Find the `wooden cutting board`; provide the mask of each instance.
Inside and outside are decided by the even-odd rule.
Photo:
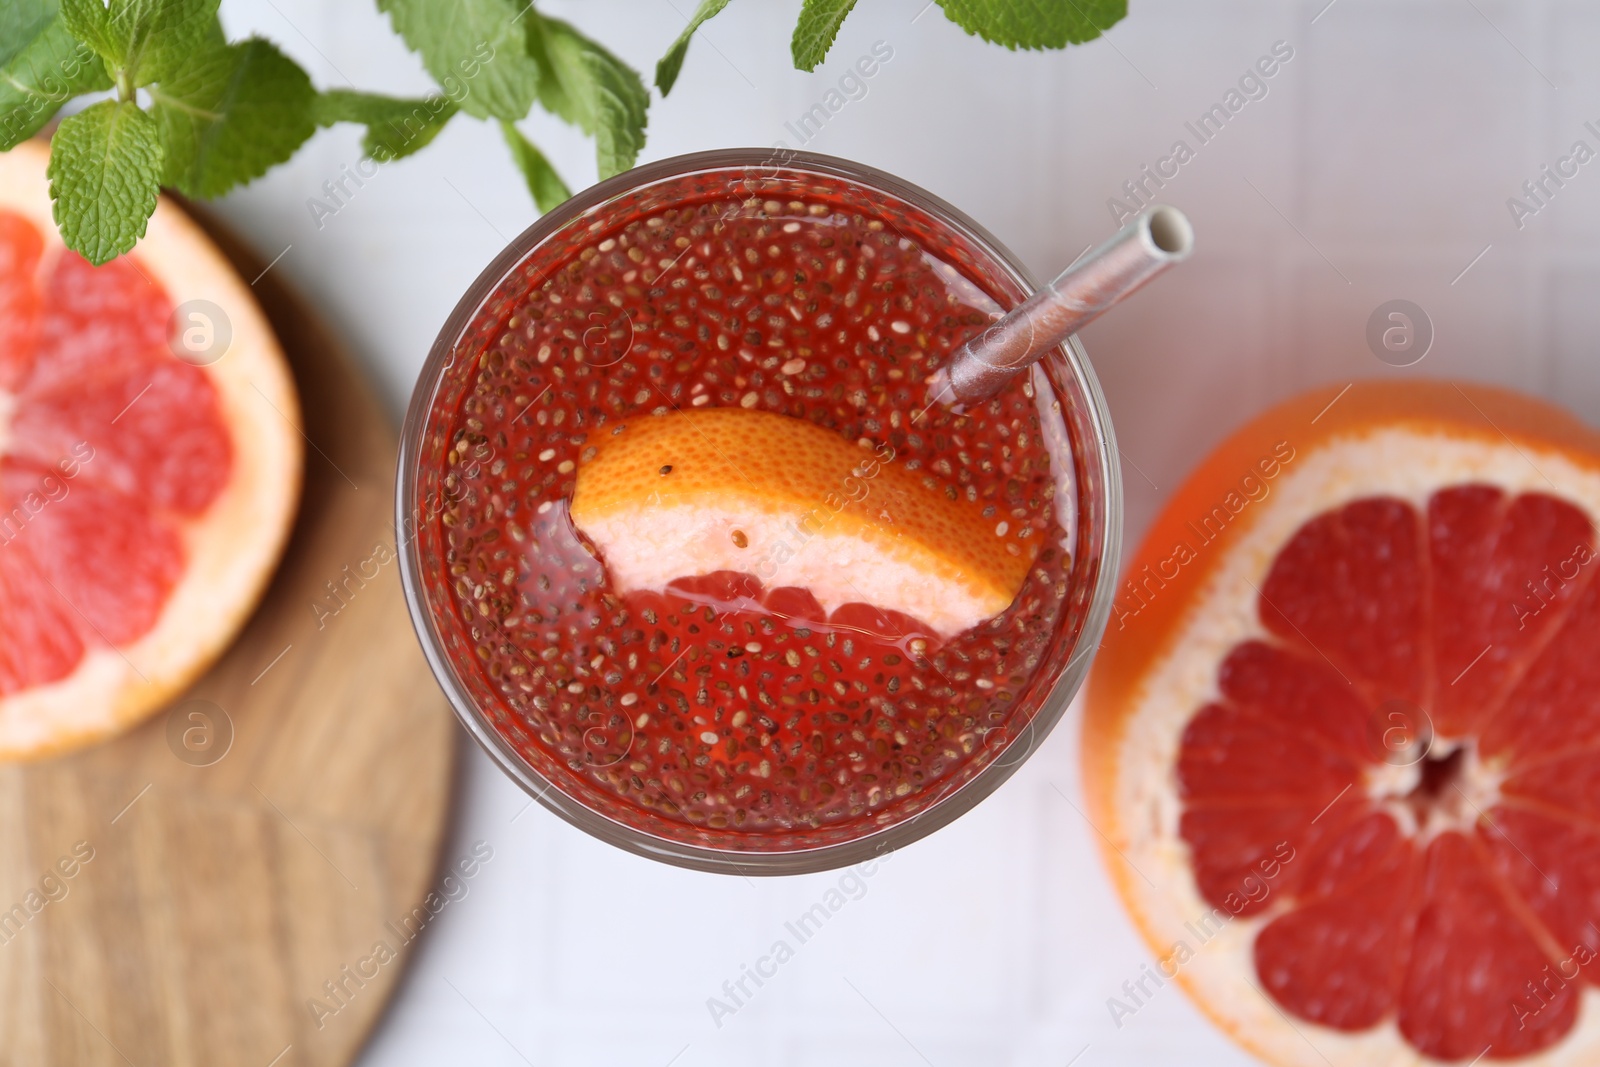
[[[165,1067],[343,1065],[350,1061],[382,1011],[426,919],[451,792],[456,728],[411,632],[393,554],[394,429],[362,376],[313,314],[269,271],[253,286],[288,355],[300,389],[308,443],[302,508],[283,563],[262,606],[228,655],[176,705],[120,739],[56,760],[0,767],[0,1064]],[[266,264],[202,218],[247,281]],[[329,582],[344,586],[341,600],[330,597]]]

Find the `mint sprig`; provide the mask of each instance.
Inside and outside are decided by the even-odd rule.
[[[100,0],[60,0],[60,17],[70,33],[102,57],[113,58],[120,66],[123,52],[110,28],[111,13]]]
[[[377,162],[388,162],[411,154],[430,143],[458,111],[458,105],[439,93],[423,98],[398,98],[349,90],[331,90],[318,95],[312,113],[319,126],[329,126],[339,122],[359,123],[367,127],[362,149]]]
[[[143,233],[158,198],[163,158],[158,125],[150,115],[131,102],[105,100],[62,122],[52,141],[52,153],[48,171],[54,218],[66,243],[93,263],[100,264],[132,248]]]
[[[531,51],[538,57],[541,70],[538,99],[544,108],[596,138],[598,173],[604,179],[631,168],[644,144],[649,95],[638,74],[611,53],[564,21],[530,14],[529,39]]]
[[[946,16],[964,29],[990,42],[1012,49],[1060,48],[1092,40],[1126,16],[1127,0],[1067,0],[1061,3],[1032,3],[1025,0],[937,0]]]
[[[638,72],[566,21],[542,15],[529,0],[374,0],[438,85],[438,92],[407,99],[349,89],[317,90],[304,70],[266,39],[229,42],[217,17],[218,0],[0,0],[0,150],[8,150],[40,130],[75,96],[116,92],[61,122],[53,138],[49,175],[54,217],[67,245],[97,265],[129,250],[144,233],[162,185],[196,198],[214,198],[289,159],[318,128],[345,122],[364,125],[363,150],[380,163],[402,158],[430,144],[458,113],[497,124],[540,212],[569,197],[568,185],[516,124],[538,106],[595,139],[597,172],[604,178],[631,168],[645,144],[650,95]],[[1125,15],[1126,0],[937,0],[949,18],[969,32],[1011,48],[1057,48],[1094,37]],[[803,0],[790,48],[797,69],[814,70],[824,60],[857,0]],[[664,96],[676,82],[693,36],[730,1],[701,0],[685,28],[656,65],[655,84]]]
[[[538,93],[540,68],[528,51],[526,19],[533,14],[524,0],[378,0],[378,9],[388,14],[394,27],[408,46],[419,54],[427,71],[465,113],[477,118],[516,120],[527,115]]]
[[[541,212],[548,212],[572,195],[566,185],[538,148],[530,141],[510,122],[502,121],[500,125],[502,133],[515,161],[522,173],[538,208]]]
[[[139,87],[162,81],[175,75],[190,61],[193,53],[205,43],[212,26],[216,24],[218,0],[113,0],[110,10],[109,29],[122,54],[118,64],[127,71],[132,84]]]
[[[1094,39],[1126,15],[1126,0],[936,0],[948,18],[970,33],[1011,49],[1057,49]],[[795,68],[811,72],[827,57],[841,25],[854,7],[857,0],[805,0],[790,45]],[[656,83],[664,97],[674,85],[691,40],[704,23],[726,8],[730,0],[702,0],[682,33],[657,64]]]
[[[68,100],[84,93],[102,91],[111,88],[111,77],[97,54],[73,36],[52,0],[8,0],[0,25],[0,150],[8,150],[40,130]]]
[[[253,38],[241,43],[210,47],[174,77],[153,87],[150,92],[165,154],[162,182],[194,198],[211,198],[262,175],[273,166],[288,159],[317,128],[312,116],[317,94],[305,72],[265,40]]]
[[[701,0],[685,29],[658,62],[655,75],[655,83],[663,96],[670,92],[679,74],[691,40],[704,22],[718,14],[726,7],[730,0]]]
[[[835,40],[840,27],[855,5],[856,0],[805,0],[791,42],[791,51],[795,68],[812,72],[825,58]]]

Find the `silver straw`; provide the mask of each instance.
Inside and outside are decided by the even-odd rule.
[[[1170,206],[1151,205],[1107,241],[954,352],[949,361],[929,379],[929,400],[953,406],[967,405],[993,397],[1016,373],[1038,361],[1070,336],[1170,266],[1188,257],[1194,245],[1193,228],[1184,213]]]

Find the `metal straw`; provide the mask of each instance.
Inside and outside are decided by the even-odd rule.
[[[1023,369],[1030,366],[1112,306],[1120,302],[1166,268],[1188,257],[1195,241],[1191,223],[1182,212],[1170,206],[1152,205],[1107,241],[961,347],[930,379],[929,400],[952,406],[967,405],[990,398]]]

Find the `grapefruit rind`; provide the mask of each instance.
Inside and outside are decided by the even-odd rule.
[[[203,368],[216,389],[221,418],[233,441],[233,465],[225,488],[200,516],[180,528],[186,566],[153,628],[129,646],[89,648],[77,669],[65,679],[0,699],[0,760],[50,756],[106,738],[136,723],[185,689],[228,648],[259,600],[287,541],[300,490],[302,455],[298,398],[282,350],[254,296],[207,236],[174,202],[162,198],[133,257],[174,303],[205,299],[226,310],[233,334],[225,355]],[[42,142],[26,142],[0,156],[0,208],[28,217],[45,240],[45,270],[64,249],[52,219],[46,176],[49,150]]]
[[[887,444],[870,449],[802,419],[740,408],[667,413],[638,420],[601,444],[596,455],[580,464],[570,511],[573,521],[602,552],[612,582],[620,591],[663,590],[673,579],[729,571],[753,574],[767,587],[806,587],[828,613],[847,603],[863,603],[903,613],[950,637],[1001,613],[1014,601],[1038,551],[1029,526],[1004,514],[986,517],[970,502],[947,495],[936,481],[903,468]]]
[[[1267,495],[1251,502],[1170,582],[1143,601],[1125,600],[1123,617],[1114,617],[1087,691],[1082,758],[1089,815],[1104,837],[1101,853],[1124,902],[1157,961],[1172,960],[1180,942],[1195,953],[1174,968],[1176,981],[1205,1013],[1236,1041],[1267,1061],[1289,1067],[1412,1065],[1429,1061],[1403,1038],[1394,1017],[1369,1030],[1350,1033],[1287,1017],[1257,982],[1253,950],[1256,934],[1281,912],[1275,908],[1221,922],[1217,933],[1199,945],[1192,927],[1215,910],[1196,890],[1188,848],[1179,834],[1180,802],[1174,770],[1184,729],[1197,710],[1220,697],[1216,668],[1239,642],[1274,639],[1258,617],[1259,592],[1277,555],[1307,519],[1361,497],[1397,496],[1424,512],[1430,494],[1446,485],[1472,481],[1515,493],[1554,493],[1583,510],[1600,526],[1600,438],[1557,410],[1497,390],[1440,383],[1362,385],[1339,401],[1346,409],[1323,426],[1310,422],[1334,391],[1287,402],[1237,433],[1206,460],[1164,511],[1126,571],[1129,577],[1170,556],[1174,540],[1276,445],[1288,441],[1294,455],[1272,481]],[[1515,1062],[1537,1067],[1600,1062],[1600,991],[1585,984],[1576,1025],[1558,1044]]]

